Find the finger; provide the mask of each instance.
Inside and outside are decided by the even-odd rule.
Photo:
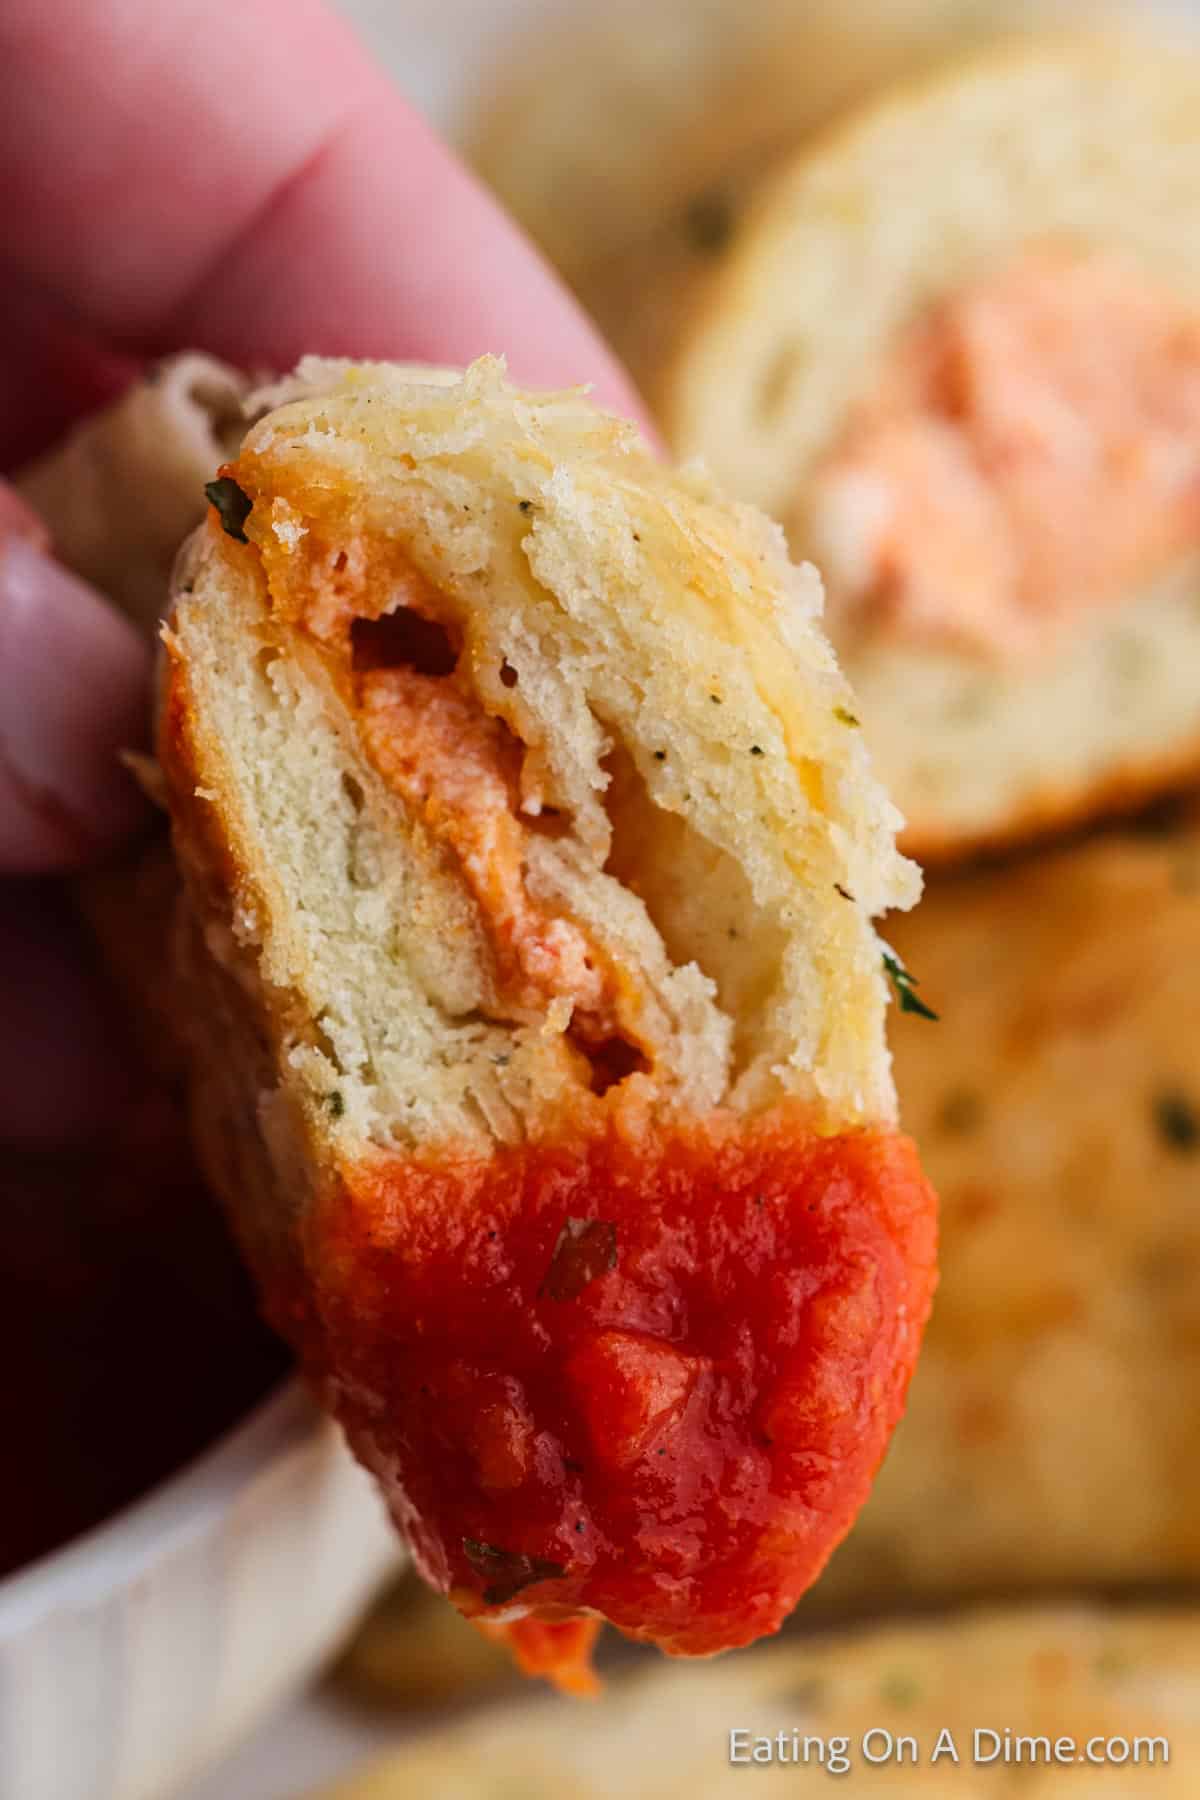
[[[528,245],[393,92],[344,27],[313,0],[250,0],[217,14],[196,0],[156,8],[141,0],[9,0],[0,17],[0,57],[10,98],[0,116],[0,169],[8,202],[0,212],[0,252],[103,335],[153,349],[186,339],[240,361],[286,363],[305,350],[460,361],[487,350],[507,352],[517,375],[542,384],[593,381],[604,400],[629,412],[638,404],[623,373]]]
[[[0,163],[7,203],[0,215],[0,240],[15,266],[107,336],[138,336],[159,326],[224,249],[349,116],[374,75],[347,30],[314,0],[252,0],[216,11],[204,0],[174,0],[166,7],[149,0],[6,0],[0,11],[0,65],[6,72],[6,104],[0,119]]]
[[[150,651],[133,628],[92,591],[15,533],[0,539],[0,871],[39,872],[83,865],[128,833],[144,814],[145,802],[118,759],[120,750],[142,744],[146,734],[146,696]]]
[[[0,337],[0,470],[13,471],[52,445],[77,418],[115,399],[139,370],[138,360],[102,349],[11,268],[0,265],[0,292],[3,296],[4,327]]]
[[[461,364],[488,350],[504,353],[515,377],[531,385],[557,387],[589,382],[603,403],[636,416],[639,405],[630,383],[584,316],[503,213],[428,129],[387,90],[375,96],[297,177],[197,286],[168,328],[175,341],[199,339],[233,360],[262,361],[270,349],[287,364],[307,351]]]
[[[49,531],[43,522],[22,497],[4,483],[0,482],[0,545],[12,538],[19,538],[37,550],[44,552],[50,548]]]

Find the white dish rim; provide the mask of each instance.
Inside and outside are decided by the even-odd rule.
[[[55,1612],[76,1612],[94,1606],[121,1589],[131,1585],[174,1550],[215,1528],[235,1497],[259,1472],[312,1436],[315,1428],[334,1429],[319,1413],[301,1378],[294,1374],[280,1382],[243,1417],[172,1474],[105,1520],[0,1579],[0,1647]]]

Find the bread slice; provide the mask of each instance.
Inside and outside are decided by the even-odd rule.
[[[1200,1626],[1194,1605],[1178,1604],[1009,1606],[886,1622],[779,1644],[699,1671],[647,1666],[619,1676],[601,1705],[582,1714],[547,1703],[497,1706],[420,1734],[309,1796],[311,1800],[407,1800],[413,1793],[492,1800],[570,1795],[573,1800],[726,1800],[742,1784],[772,1800],[858,1791],[914,1800],[933,1792],[947,1800],[975,1800],[992,1793],[1019,1793],[1023,1800],[1051,1800],[1065,1790],[1076,1800],[1190,1800],[1200,1741]]]
[[[898,1135],[884,1031],[885,971],[871,916],[915,899],[917,875],[894,851],[895,814],[871,774],[849,691],[818,628],[819,582],[788,563],[776,528],[652,460],[631,430],[574,395],[523,394],[486,358],[460,377],[310,361],[211,490],[218,505],[176,566],[158,744],[188,901],[178,949],[201,1147],[277,1321],[375,1474],[427,1577],[471,1614],[532,1621],[525,1648],[562,1617],[586,1610],[678,1653],[708,1653],[774,1628],[851,1523],[900,1410],[932,1287],[933,1206],[911,1145]]]
[[[824,480],[831,456],[880,389],[901,345],[954,298],[1046,251],[1069,259],[1114,259],[1193,320],[1200,316],[1200,248],[1189,226],[1200,196],[1200,57],[1175,43],[1065,39],[972,61],[860,112],[776,177],[695,310],[662,390],[669,436],[683,454],[704,456],[723,485],[784,519],[796,550],[817,555],[830,586],[829,628],[859,693],[868,738],[908,824],[904,846],[927,858],[1010,841],[1130,802],[1192,775],[1200,761],[1200,696],[1190,670],[1200,650],[1200,541],[1181,544],[1099,605],[1089,595],[1042,587],[1030,604],[1070,615],[1066,628],[1034,656],[989,655],[974,643],[976,590],[964,579],[959,616],[938,636],[901,628],[886,608],[866,614],[852,602],[853,570],[871,542],[872,507],[830,509]],[[1077,543],[1105,521],[1094,511],[1074,529]],[[1138,454],[1137,434],[1102,453]]]
[[[1200,1424],[1193,1398],[1200,1373],[1195,1317],[1200,1221],[1194,1197],[1200,1162],[1200,1097],[1194,1026],[1200,1010],[1200,832],[1191,824],[1160,834],[1109,833],[1051,854],[932,883],[917,913],[897,923],[896,942],[943,1016],[935,1033],[903,1018],[892,1034],[901,1107],[941,1198],[941,1289],[906,1415],[867,1508],[810,1602],[818,1608],[901,1606],[1004,1591],[1194,1583],[1200,1575],[1200,1528],[1191,1499],[1200,1480]]]
[[[539,20],[528,44],[516,44],[492,91],[482,96],[467,134],[466,150],[477,169],[568,280],[647,393],[652,393],[696,286],[729,254],[763,177],[848,107],[980,43],[1048,27],[1047,22],[1095,15],[1098,0],[839,0],[837,5],[814,5],[811,0],[658,0],[650,9],[634,0],[613,0],[602,9],[573,9],[558,23]]]

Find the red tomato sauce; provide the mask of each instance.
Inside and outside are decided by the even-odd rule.
[[[624,1120],[618,1111],[583,1144],[522,1146],[483,1160],[388,1158],[346,1169],[341,1187],[315,1203],[306,1228],[309,1298],[274,1308],[363,1459],[375,1471],[427,1577],[469,1615],[494,1620],[562,1622],[585,1610],[676,1655],[708,1655],[776,1630],[854,1520],[901,1410],[934,1286],[935,1203],[910,1140],[885,1130],[817,1137],[790,1108],[748,1124],[729,1114],[667,1129]],[[564,1638],[563,1661],[578,1663],[579,1633]],[[532,1649],[541,1667],[554,1661],[552,1639]]]
[[[561,1691],[577,1698],[595,1698],[602,1692],[602,1683],[592,1667],[591,1658],[602,1622],[594,1618],[576,1617],[559,1620],[543,1619],[532,1614],[506,1624],[492,1621],[485,1615],[472,1621],[484,1635],[504,1643],[523,1675],[548,1679]]]

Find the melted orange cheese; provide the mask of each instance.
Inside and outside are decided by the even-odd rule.
[[[517,816],[522,747],[500,720],[490,718],[444,677],[427,676],[404,667],[373,670],[361,678],[361,727],[367,754],[391,789],[401,797],[437,841],[451,849],[485,921],[497,963],[499,984],[513,1005],[536,1010],[555,997],[568,998],[579,1010],[593,1016],[607,1012],[607,983],[604,969],[581,929],[568,919],[550,915],[528,895],[523,866],[527,828]]]
[[[1080,615],[1120,602],[1130,589],[1200,543],[1200,317],[1116,256],[1040,249],[949,298],[897,345],[874,395],[861,406],[819,477],[814,525],[831,579],[842,598],[902,638],[956,642],[1002,661],[1051,652]]]

